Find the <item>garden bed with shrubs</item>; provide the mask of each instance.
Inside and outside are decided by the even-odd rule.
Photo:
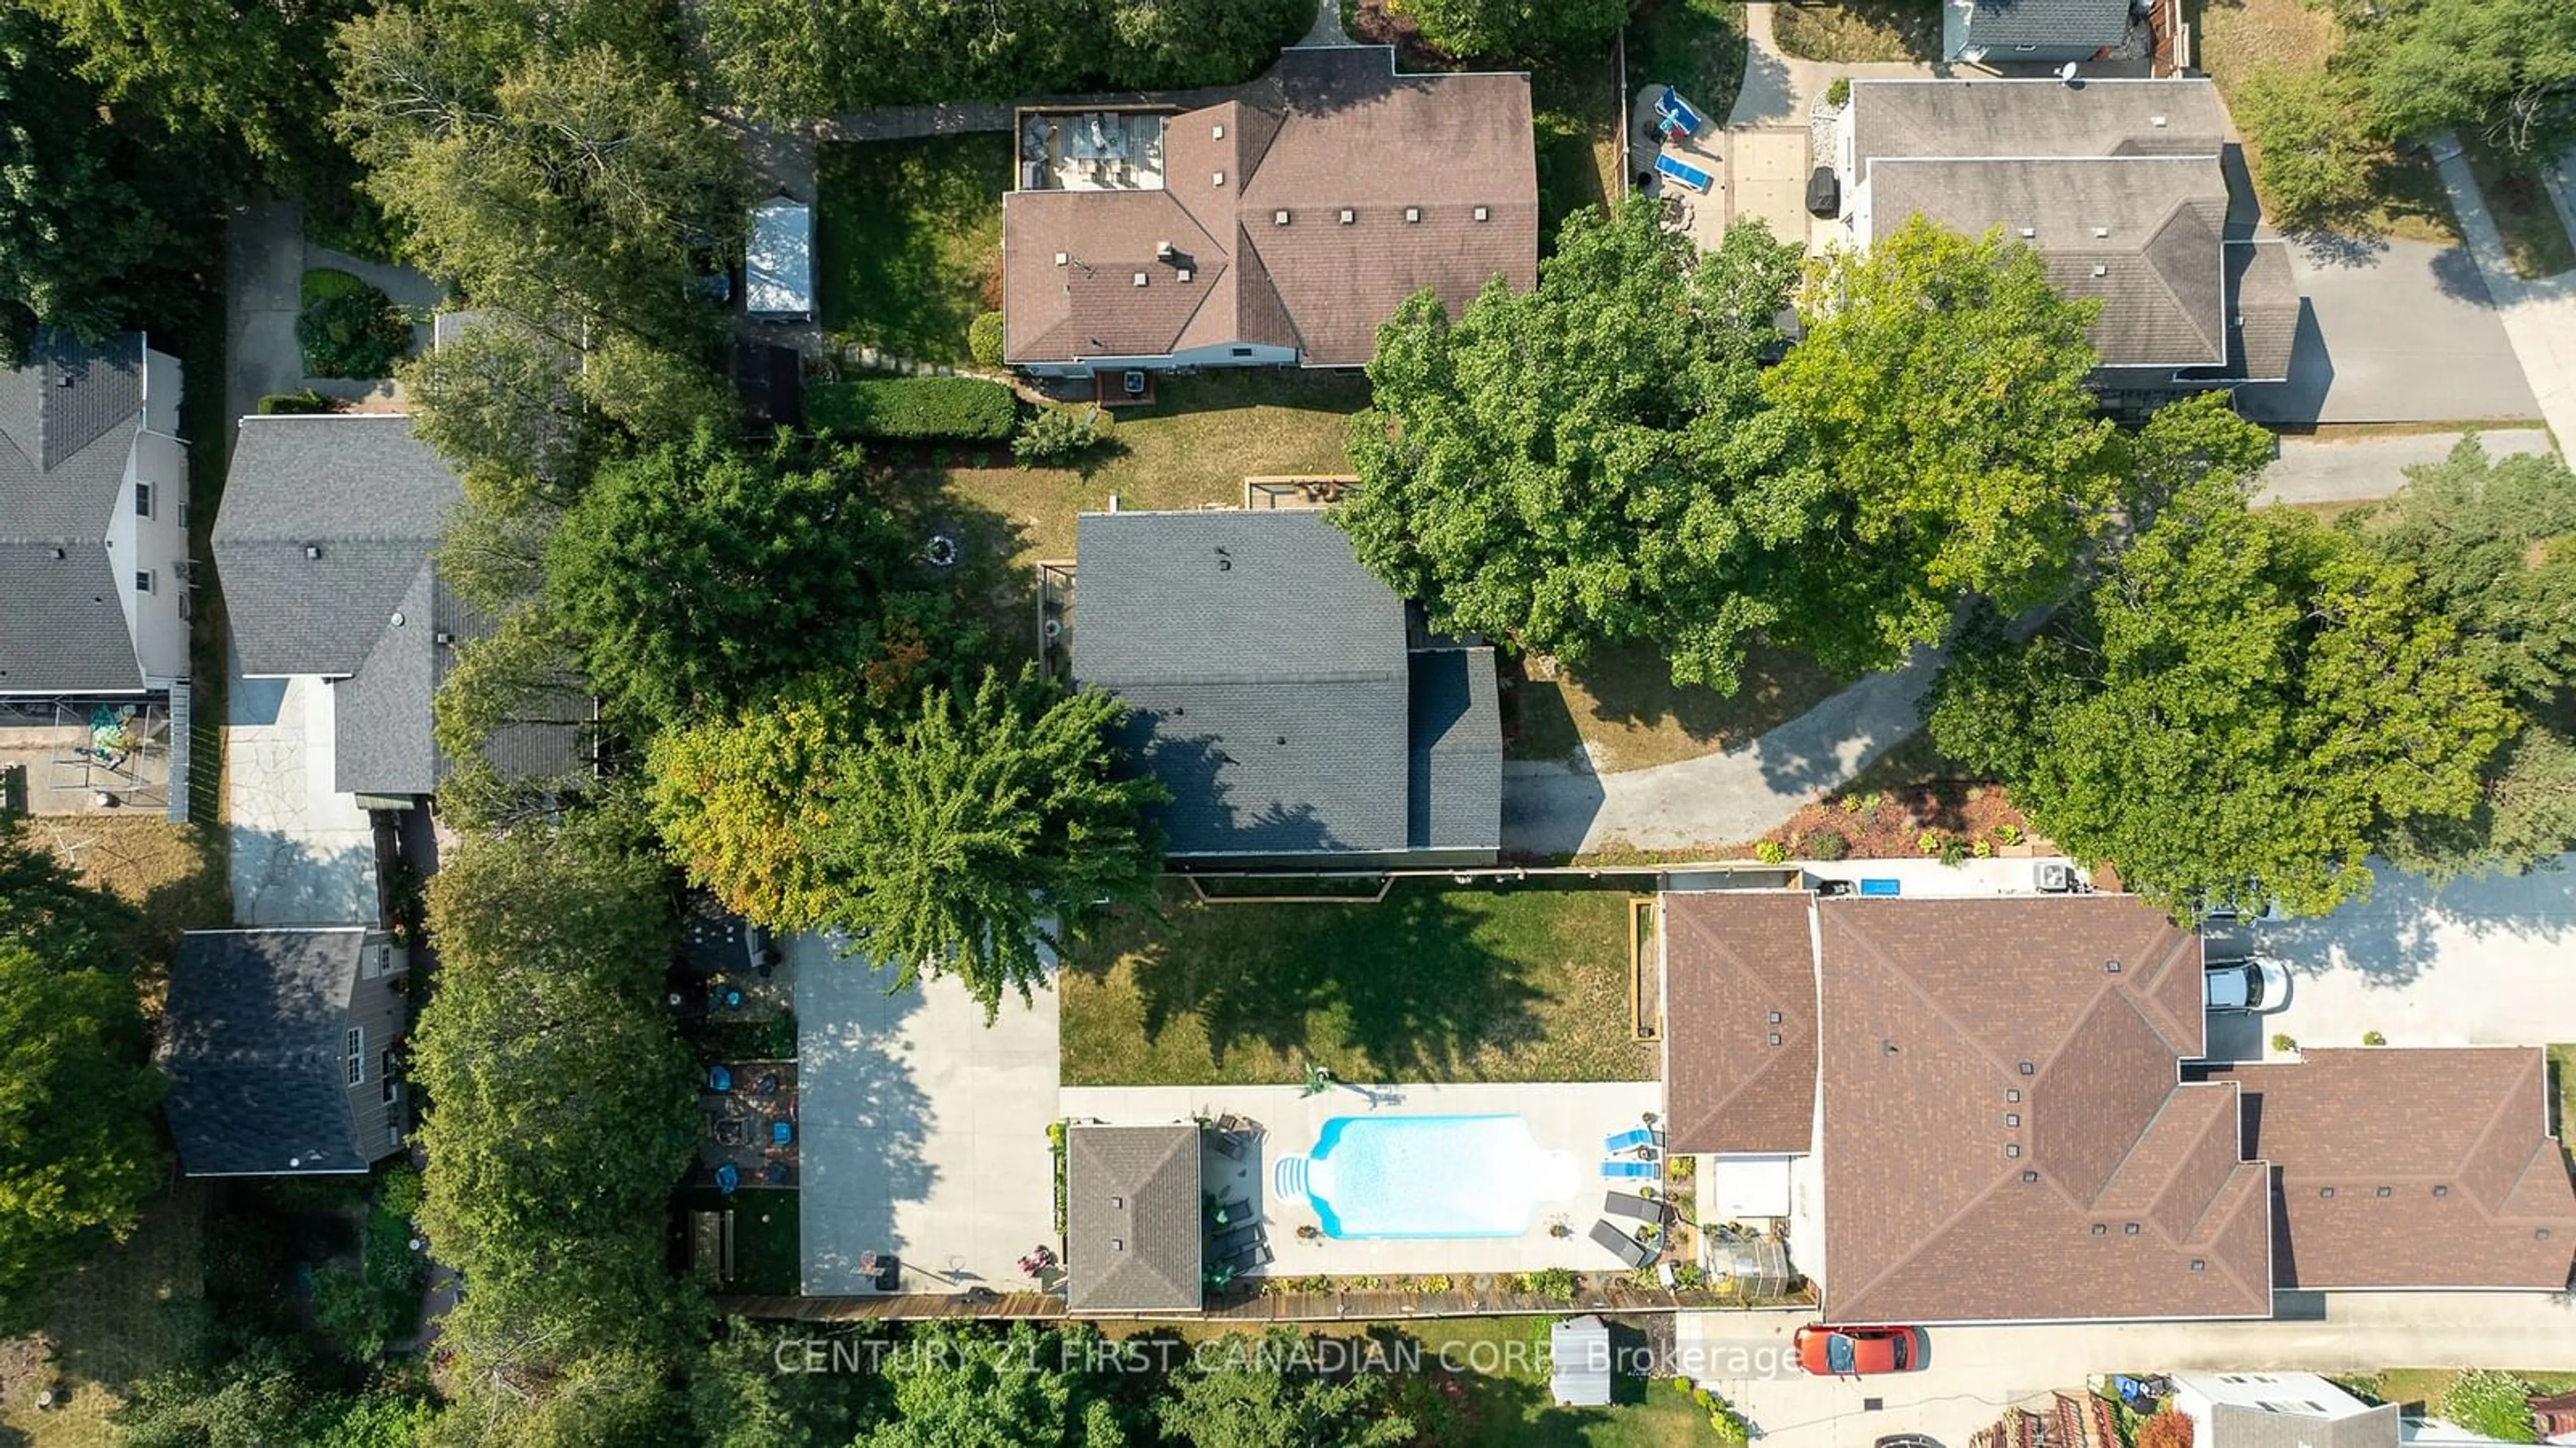
[[[806,416],[811,426],[854,438],[917,441],[1003,442],[1013,437],[1019,423],[1019,404],[1010,389],[998,383],[972,378],[924,377],[871,379],[810,384],[805,393]]]
[[[348,272],[317,267],[302,273],[296,332],[303,371],[308,377],[371,380],[388,377],[412,346],[412,320],[386,293]]]
[[[2004,853],[2032,853],[2027,822],[1996,784],[1932,784],[1905,789],[1852,792],[1804,807],[1756,845],[1756,856],[1770,862],[1793,860],[1833,861],[1849,858],[1936,858],[1952,863]]]

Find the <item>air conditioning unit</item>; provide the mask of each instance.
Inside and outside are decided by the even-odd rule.
[[[2035,888],[2044,893],[2075,893],[2082,886],[2071,865],[2062,861],[2044,861],[2037,864],[2035,871]]]

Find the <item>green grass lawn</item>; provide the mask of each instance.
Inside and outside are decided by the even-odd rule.
[[[2427,1412],[2438,1415],[2443,1394],[2463,1370],[2455,1368],[2391,1368],[2369,1376],[2364,1380],[2375,1388],[2373,1394],[2380,1402],[2404,1405],[2422,1404]],[[2523,1369],[2505,1368],[2543,1392],[2558,1392],[2576,1388],[2576,1372]]]
[[[1628,35],[1628,69],[1632,86],[1654,80],[1670,84],[1722,126],[1742,85],[1747,59],[1740,0],[1649,0],[1632,19]]]
[[[1845,0],[1838,4],[1778,4],[1773,9],[1775,36],[1783,49],[1791,55],[1824,62],[1861,63],[1938,60],[1942,25],[1938,0]]]
[[[44,1413],[34,1408],[34,1392],[10,1392],[10,1406],[0,1413],[0,1443],[23,1443],[29,1448],[109,1448],[123,1439],[106,1419],[136,1381],[176,1366],[192,1354],[203,1315],[190,1313],[203,1296],[200,1250],[203,1209],[202,1186],[190,1182],[146,1205],[140,1224],[126,1242],[103,1248],[85,1265],[41,1293],[32,1311],[41,1343],[50,1347],[57,1383],[71,1395],[68,1406]],[[0,1362],[11,1374],[32,1363],[20,1340],[0,1345]]]
[[[1539,191],[1542,257],[1552,252],[1555,235],[1565,215],[1586,206],[1603,207],[1626,191],[1618,166],[1618,135],[1624,111],[1613,54],[1606,45],[1598,55],[1551,57],[1532,70],[1532,98]]]
[[[1723,696],[1704,686],[1672,684],[1668,662],[1650,646],[1635,644],[1597,650],[1582,665],[1557,667],[1552,678],[1529,678],[1512,689],[1517,732],[1510,748],[1513,758],[1562,761],[1579,739],[1588,743],[1595,767],[1605,772],[1649,767],[1729,749],[1803,713],[1837,690],[1840,684],[1805,655],[1766,649],[1749,653],[1738,692]]]
[[[2462,134],[2463,153],[2499,231],[2515,274],[2524,278],[2547,277],[2576,267],[2576,250],[2555,207],[2534,168],[2537,157],[2515,160],[2472,132]]]
[[[1655,1075],[1655,1053],[1632,1038],[1628,993],[1626,892],[1538,886],[1458,890],[1406,880],[1376,904],[1198,903],[1177,887],[1166,896],[1162,920],[1126,917],[1077,950],[1061,981],[1063,1079],[1073,1085],[1295,1083],[1309,1060],[1352,1082],[1646,1080]]]
[[[1001,197],[1012,181],[1012,137],[1005,133],[824,146],[818,157],[818,254],[820,323],[826,330],[913,360],[954,364],[968,361],[967,330],[976,314],[1000,305]]]

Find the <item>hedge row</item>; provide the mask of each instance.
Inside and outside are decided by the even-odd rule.
[[[1009,387],[978,378],[887,378],[813,385],[806,389],[805,406],[808,425],[847,436],[866,438],[1001,441],[1012,437],[1017,424],[1017,402]]]

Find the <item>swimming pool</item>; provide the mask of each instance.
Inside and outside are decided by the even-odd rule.
[[[1579,1181],[1572,1153],[1542,1150],[1519,1115],[1342,1117],[1326,1120],[1307,1156],[1283,1158],[1274,1169],[1273,1194],[1289,1201],[1303,1198],[1318,1215],[1324,1235],[1334,1238],[1451,1238],[1517,1236],[1531,1230],[1540,1201],[1571,1198]]]

